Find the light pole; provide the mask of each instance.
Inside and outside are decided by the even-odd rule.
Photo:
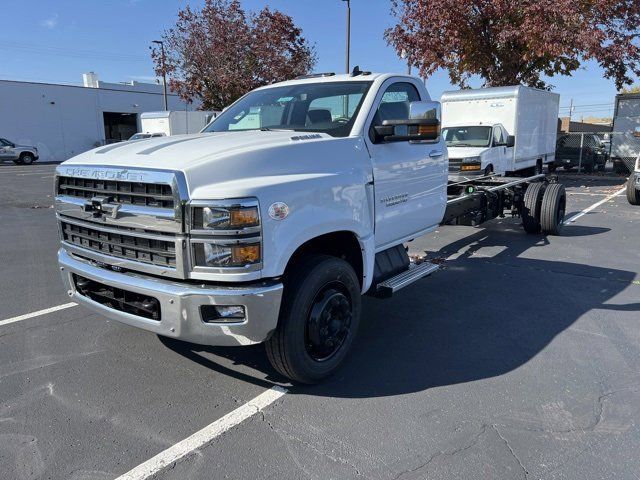
[[[346,54],[345,69],[346,73],[350,73],[350,0],[341,0],[346,2],[347,6],[346,25]]]
[[[158,40],[153,40],[152,43],[160,45],[161,51],[161,63],[162,67],[163,85],[163,89],[164,111],[168,111],[167,87],[166,82],[165,54],[164,43]]]

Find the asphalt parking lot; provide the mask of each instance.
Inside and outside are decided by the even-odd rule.
[[[412,252],[426,252],[445,266],[440,272],[409,287],[389,301],[365,298],[359,336],[344,369],[321,386],[291,387],[269,367],[261,346],[231,349],[179,345],[105,319],[70,304],[59,279],[56,257],[58,238],[52,203],[53,165],[0,165],[0,263],[0,479],[114,479],[126,474],[212,423],[220,431],[176,462],[171,460],[154,477],[162,479],[299,479],[451,479],[640,479],[640,248],[640,208],[630,206],[620,191],[625,179],[612,175],[560,175],[569,192],[567,218],[572,219],[561,238],[525,235],[517,219],[498,219],[479,228],[447,226],[410,244]],[[226,419],[277,384],[287,389],[258,413],[255,404],[247,419],[226,428]],[[46,314],[29,315],[53,307],[61,308]],[[586,208],[605,200],[582,216]]]

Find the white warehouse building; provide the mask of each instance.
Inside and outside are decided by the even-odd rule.
[[[164,110],[162,85],[133,82],[121,83],[106,83],[99,80],[93,72],[83,75],[83,86],[0,80],[0,136],[17,144],[37,147],[41,161],[61,161],[100,145],[125,140],[140,130],[140,113]],[[168,110],[188,111],[198,109],[199,103],[186,103],[173,93],[168,92]]]

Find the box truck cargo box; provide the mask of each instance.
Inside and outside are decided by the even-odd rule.
[[[141,114],[141,127],[142,133],[161,133],[167,136],[185,134],[198,133],[220,112],[208,111],[161,111],[159,112],[146,112]]]

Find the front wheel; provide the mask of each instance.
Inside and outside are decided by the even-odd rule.
[[[285,290],[277,329],[266,343],[266,353],[272,365],[278,372],[296,382],[308,384],[317,383],[334,373],[339,367],[348,353],[357,331],[361,312],[361,299],[360,284],[354,270],[348,262],[338,258],[321,255],[314,255],[299,263],[285,279]]]
[[[23,153],[20,157],[21,163],[24,164],[30,164],[34,162],[35,161],[35,157],[32,154],[28,153]]]

